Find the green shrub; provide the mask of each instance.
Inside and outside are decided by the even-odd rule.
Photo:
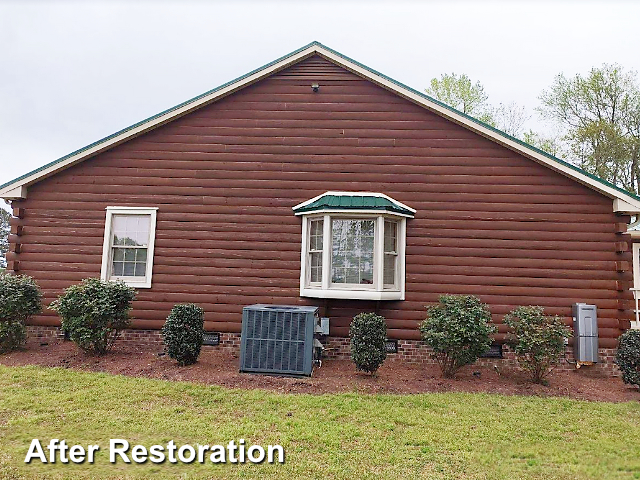
[[[618,350],[616,354],[616,362],[622,373],[622,378],[625,383],[640,386],[640,330],[629,330],[620,336]]]
[[[42,295],[39,288],[31,276],[2,273],[0,277],[0,353],[11,351],[21,347],[26,342],[26,328],[25,323],[30,316],[41,312],[41,301]]]
[[[440,367],[444,377],[451,378],[461,367],[473,363],[490,348],[491,342],[490,335],[495,331],[495,327],[490,324],[491,315],[487,305],[481,302],[479,298],[469,295],[441,295],[438,304],[427,306],[427,318],[420,326],[421,337],[426,344],[433,349],[433,355]]]
[[[130,325],[128,314],[131,307],[131,303],[135,297],[135,290],[121,282],[113,282],[105,281],[95,278],[90,278],[66,289],[63,295],[51,304],[50,308],[59,314],[62,320],[62,329],[65,334],[84,351],[93,354],[104,354],[113,346],[123,330]]]
[[[514,350],[519,366],[529,373],[533,382],[538,383],[543,383],[543,379],[550,373],[565,351],[565,338],[571,337],[571,331],[558,316],[548,316],[544,314],[544,309],[539,306],[522,306],[505,315],[505,323],[514,331],[507,335],[507,344]]]
[[[357,369],[366,372],[373,375],[383,363],[386,358],[387,354],[385,346],[386,342],[386,325],[385,318],[374,313],[360,313],[353,318],[350,327],[350,333],[351,357],[355,364]]]
[[[204,310],[195,304],[179,304],[174,306],[167,319],[162,329],[162,334],[169,356],[177,361],[179,365],[183,366],[196,363],[200,353],[203,340],[204,330]]]

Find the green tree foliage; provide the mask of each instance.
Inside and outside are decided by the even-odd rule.
[[[616,356],[616,362],[622,373],[622,378],[625,383],[640,386],[640,330],[627,330],[619,339],[619,344]]]
[[[357,369],[372,374],[374,374],[383,363],[386,358],[387,354],[385,346],[386,340],[386,322],[384,317],[371,313],[361,313],[356,315],[351,323],[350,328],[351,357],[355,364]]]
[[[162,329],[163,339],[169,356],[177,361],[180,366],[190,365],[196,363],[200,353],[203,340],[204,330],[204,312],[202,308],[194,304],[178,304],[173,307]]]
[[[539,109],[543,116],[556,122],[563,130],[564,134],[562,138],[566,145],[566,154],[568,159],[587,171],[637,194],[640,186],[640,91],[635,72],[625,72],[621,66],[604,64],[601,68],[594,68],[585,76],[577,75],[572,78],[568,78],[561,74],[556,77],[551,87],[543,92],[540,98],[542,105]]]
[[[453,377],[458,370],[464,366],[473,363],[490,348],[491,342],[490,335],[495,331],[495,327],[491,324],[491,314],[486,304],[482,303],[478,297],[467,295],[441,295],[438,304],[427,307],[427,318],[420,326],[420,330],[423,341],[432,348],[434,357],[440,366],[443,376],[447,378]]]
[[[126,285],[122,282],[113,282],[105,281],[95,278],[89,278],[66,289],[62,295],[48,307],[57,312],[62,320],[62,330],[69,335],[70,339],[86,352],[94,354],[104,354],[113,346],[123,329],[127,328],[130,323],[128,316],[132,301],[135,297],[135,289]]]
[[[24,275],[0,274],[0,354],[20,347],[26,342],[26,330],[25,323],[30,316],[40,313],[42,293],[32,277]]]
[[[508,313],[505,317],[505,322],[513,331],[507,336],[507,342],[514,350],[519,366],[529,373],[533,382],[542,383],[544,379],[558,362],[565,349],[564,339],[571,336],[571,330],[563,323],[561,318],[557,316],[548,316],[544,314],[544,309],[539,306],[521,306]]]
[[[524,107],[518,105],[514,102],[507,104],[502,104],[494,108],[488,103],[488,96],[480,82],[474,82],[465,74],[460,75],[453,74],[444,74],[439,78],[431,79],[429,87],[425,90],[428,95],[468,115],[484,122],[515,137],[521,137],[522,129],[526,121],[530,118]]]
[[[454,73],[450,74],[442,74],[440,78],[432,78],[430,82],[430,86],[426,89],[426,93],[436,99],[468,115],[476,118],[487,123],[493,123],[493,117],[492,110],[488,103],[488,95],[484,92],[484,88],[480,82],[473,83],[469,77],[465,74],[459,75]]]
[[[9,221],[12,215],[2,207],[0,205],[0,269],[6,268],[6,255],[9,246],[8,237],[10,229]]]
[[[560,135],[545,135],[537,133],[530,129],[529,131],[524,133],[522,139],[526,143],[557,157],[563,157],[564,154],[563,145]]]

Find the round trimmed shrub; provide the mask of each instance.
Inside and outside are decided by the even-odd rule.
[[[640,330],[629,330],[619,337],[619,344],[616,356],[616,362],[622,373],[622,378],[624,383],[640,386]]]
[[[108,352],[119,337],[122,331],[130,325],[128,314],[131,308],[131,304],[135,297],[135,289],[121,282],[104,281],[96,278],[89,278],[66,289],[62,295],[48,307],[57,312],[62,320],[62,331],[85,352],[99,355]]]
[[[38,286],[31,276],[17,275],[2,273],[0,277],[0,354],[20,348],[26,341],[26,320],[33,315],[41,312],[41,301],[42,295]]]
[[[174,306],[167,319],[162,329],[163,339],[170,357],[176,360],[180,366],[184,366],[196,363],[200,353],[203,340],[204,330],[204,312],[202,308],[194,304],[179,304]]]
[[[350,333],[351,357],[355,364],[357,369],[366,372],[373,375],[383,363],[386,358],[387,354],[385,346],[387,336],[387,332],[385,318],[374,313],[361,313],[355,316],[350,326]]]
[[[467,295],[441,295],[438,304],[427,306],[427,317],[420,326],[421,338],[433,351],[432,355],[440,366],[443,377],[452,378],[458,370],[464,366],[473,363],[490,348],[491,342],[490,335],[495,331],[495,327],[491,324],[491,314],[486,304],[482,303],[478,297]]]
[[[565,350],[565,338],[571,337],[571,330],[565,325],[559,316],[545,316],[543,307],[537,306],[521,306],[508,313],[505,317],[505,324],[512,328],[513,332],[507,335],[507,344],[514,350],[519,366],[529,373],[533,383],[543,383],[545,378],[558,363]]]

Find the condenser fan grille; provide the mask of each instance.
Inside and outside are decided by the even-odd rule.
[[[256,305],[244,308],[243,313],[241,352],[241,372],[270,373],[293,375],[310,375],[312,366],[312,352],[314,325],[317,315],[317,307],[299,307],[264,305]]]

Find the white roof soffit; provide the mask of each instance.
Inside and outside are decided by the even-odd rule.
[[[640,213],[640,199],[559,159],[550,156],[512,137],[449,107],[431,98],[353,60],[317,42],[308,45],[226,84],[96,142],[84,148],[18,178],[0,187],[0,198],[11,199],[26,198],[26,187],[38,181],[139,135],[224,97],[315,54],[319,55],[366,79],[411,101],[422,106],[439,115],[525,156],[592,189],[614,200],[613,208],[615,212],[631,214]]]

